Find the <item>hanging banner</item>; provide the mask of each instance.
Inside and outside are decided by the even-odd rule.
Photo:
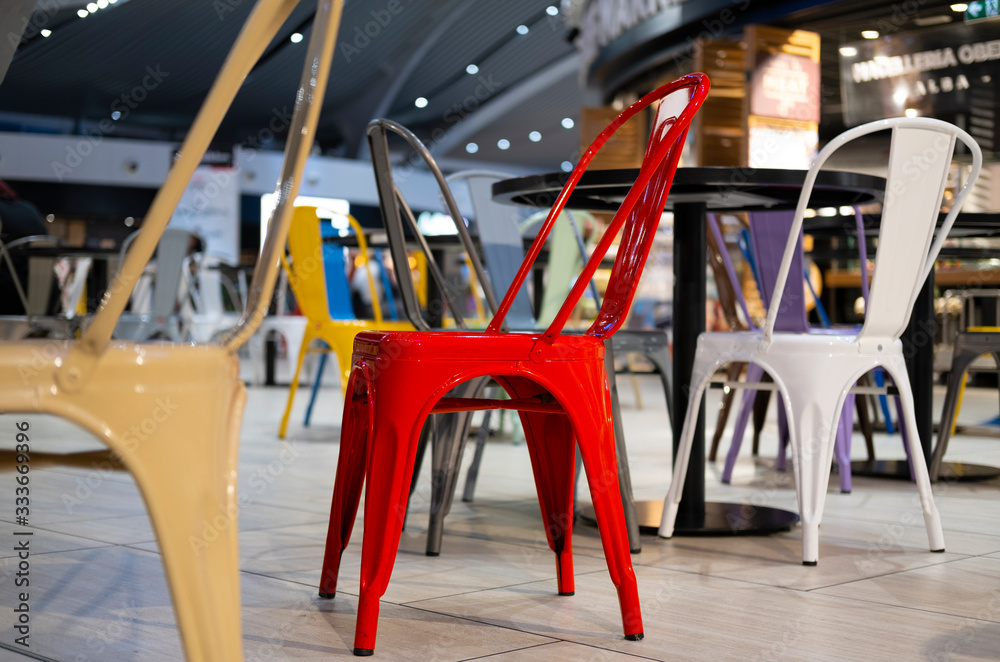
[[[229,264],[239,265],[240,228],[239,224],[240,208],[240,193],[236,167],[232,167],[230,154],[228,163],[223,159],[212,159],[213,165],[203,164],[197,168],[170,221],[168,226],[195,232],[205,240],[205,252],[219,257]]]

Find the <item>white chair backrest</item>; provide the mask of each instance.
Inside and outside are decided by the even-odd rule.
[[[979,146],[968,133],[949,123],[929,118],[893,118],[873,122],[848,130],[830,142],[819,154],[811,166],[804,183],[783,257],[764,332],[765,343],[770,341],[803,218],[817,174],[831,154],[848,142],[871,133],[884,130],[892,130],[889,162],[876,259],[864,326],[858,336],[859,342],[895,339],[901,335],[909,319],[916,296],[934,265],[938,253],[981,169],[982,155]],[[966,144],[972,156],[972,168],[935,238],[934,234],[956,139]]]

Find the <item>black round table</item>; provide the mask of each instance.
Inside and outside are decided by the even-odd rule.
[[[673,211],[674,221],[673,408],[673,447],[676,454],[688,404],[688,389],[682,387],[690,383],[698,335],[705,331],[706,277],[706,213],[711,212],[757,211],[795,208],[806,171],[741,167],[678,168],[665,207]],[[786,530],[799,519],[795,513],[775,508],[705,501],[704,405],[697,424],[674,535],[712,535],[757,534]],[[842,171],[820,171],[811,198],[811,207],[838,207],[882,201],[886,181],[879,177]],[[638,169],[585,171],[568,201],[567,207],[595,211],[616,211],[633,183]],[[549,173],[500,181],[493,185],[493,196],[498,201],[538,207],[550,207],[570,174]],[[657,531],[662,513],[662,502],[636,503],[641,530]],[[929,430],[920,437],[926,443],[931,438]]]

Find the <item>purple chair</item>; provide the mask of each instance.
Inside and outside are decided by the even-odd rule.
[[[758,272],[760,294],[765,307],[769,306],[783,253],[794,215],[791,211],[749,213],[751,235]],[[824,329],[814,329],[807,323],[803,278],[790,278],[786,281],[781,307],[775,325],[775,331],[800,333],[811,332],[822,333]],[[853,427],[854,394],[849,394],[844,404],[838,429],[835,456],[838,467],[842,492],[851,492],[850,460],[850,438]],[[730,483],[733,468],[741,446],[743,434],[752,412],[755,393],[748,389],[743,395],[732,442],[727,456],[722,478],[723,483]],[[785,469],[785,450],[788,434],[784,405],[779,394],[778,418],[780,446],[776,465],[779,470]],[[804,274],[802,239],[800,234],[798,249],[793,258],[789,273]],[[747,367],[747,382],[759,382],[763,376],[763,369],[753,363]]]
[[[749,213],[752,242],[758,271],[760,294],[765,307],[769,306],[778,270],[794,214],[786,211]],[[774,330],[800,333],[823,333],[826,329],[810,327],[806,314],[803,279],[790,279],[786,282],[781,306]],[[855,396],[849,393],[842,409],[834,452],[840,478],[841,491],[848,494],[852,487],[850,457],[853,422],[852,411],[855,405]],[[723,483],[729,483],[747,423],[752,412],[755,394],[747,390],[743,395],[731,446],[727,456],[722,478]],[[780,444],[776,464],[779,470],[785,470],[788,433],[785,409],[779,394],[778,419]],[[858,234],[861,265],[867,264],[867,249],[864,238],[864,225],[861,213],[856,210],[855,217]],[[789,273],[804,273],[802,239],[800,234],[798,250],[793,259]],[[761,381],[763,370],[755,364],[747,366],[747,382]],[[867,302],[869,289],[868,278],[861,277],[862,298]],[[896,397],[897,415],[902,422],[901,402]],[[907,437],[905,426],[901,424],[900,429],[905,448]],[[730,264],[730,277],[735,278]],[[718,228],[713,226],[711,231],[718,232]],[[739,292],[741,304],[746,307]]]

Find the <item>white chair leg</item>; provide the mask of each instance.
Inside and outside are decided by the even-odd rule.
[[[908,432],[906,436],[911,464],[921,504],[930,550],[938,553],[946,551],[940,516],[934,500],[929,475],[919,437],[915,413],[913,397],[908,376],[905,367],[900,359],[900,368],[887,369],[899,391],[899,397],[905,418],[905,428]]]
[[[818,393],[786,388],[777,374],[772,373],[783,392],[796,480],[796,492],[799,508],[803,539],[802,556],[804,565],[817,565],[819,553],[819,527],[822,517],[831,471],[836,435],[842,404],[837,402],[837,394],[826,389]]]
[[[692,383],[697,377],[699,385],[697,389],[693,391],[689,400],[681,436],[681,440],[674,459],[673,478],[664,502],[660,526],[658,530],[658,536],[665,538],[672,538],[690,455],[697,418],[699,414],[702,398],[712,372],[717,366],[713,364],[707,374],[703,366],[700,372],[697,359],[692,376]]]

